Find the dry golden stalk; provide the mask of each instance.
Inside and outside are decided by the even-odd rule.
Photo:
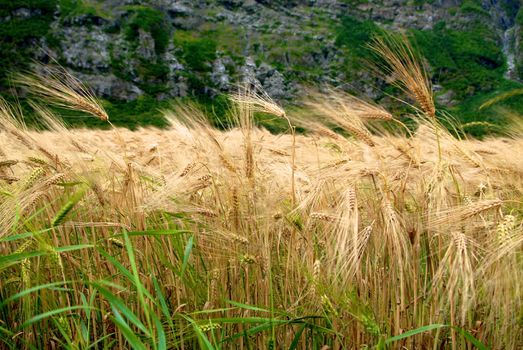
[[[92,183],[91,186],[91,188],[95,194],[96,197],[101,206],[104,206],[106,202],[104,194],[100,185],[96,183]]]
[[[236,166],[231,162],[227,156],[222,153],[220,153],[219,157],[223,165],[230,171],[234,173],[238,172],[237,171]]]
[[[19,179],[19,178],[12,176],[1,174],[0,175],[0,180],[7,181],[5,182],[12,183],[20,180]]]
[[[254,177],[254,158],[253,153],[252,146],[249,142],[246,146],[245,153],[245,174],[247,178],[252,180]]]
[[[45,187],[51,186],[56,184],[60,182],[65,178],[65,174],[61,173],[57,173],[50,177],[42,183],[42,186]]]
[[[392,83],[401,89],[417,102],[420,106],[423,112],[430,118],[435,118],[436,111],[435,109],[431,84],[425,70],[419,63],[420,58],[416,56],[407,38],[403,36],[401,40],[391,34],[374,38],[373,42],[368,47],[381,58],[381,62],[377,63],[375,70],[386,79],[393,79]]]
[[[372,135],[366,130],[362,124],[360,128],[359,127],[351,123],[344,121],[339,121],[340,124],[343,128],[351,133],[359,140],[371,147],[372,147],[376,146],[372,138]]]
[[[97,117],[103,121],[108,121],[108,115],[94,95],[88,88],[64,69],[62,68],[47,66],[40,66],[33,73],[19,74],[15,77],[15,82],[26,87],[29,91],[51,103],[59,107],[77,111],[81,111]]]
[[[462,213],[461,218],[463,220],[474,216],[489,210],[491,209],[498,208],[503,204],[503,201],[499,199],[495,199],[493,200],[486,200],[479,202],[475,203],[470,206]]]
[[[34,208],[37,203],[46,196],[46,193],[42,191],[39,191],[32,195],[31,199],[30,200],[27,204],[24,211],[25,214]]]
[[[338,220],[339,219],[335,216],[323,213],[315,212],[314,212],[310,214],[310,218],[313,219],[330,222],[334,222]]]
[[[197,208],[193,210],[190,212],[202,215],[211,218],[219,216],[213,211],[209,209],[205,208]]]
[[[381,113],[375,112],[377,113],[363,113],[359,114],[359,117],[366,119],[372,119],[389,121],[393,119],[392,115],[390,113],[386,112]]]
[[[319,284],[321,268],[321,261],[317,258],[314,262],[313,266],[312,281],[310,289],[312,295],[316,295],[317,293],[317,288]]]
[[[16,160],[1,160],[0,163],[0,168],[7,167],[9,167],[15,165],[20,161]]]
[[[179,177],[183,177],[187,175],[196,165],[196,162],[191,162],[183,169],[179,176]]]

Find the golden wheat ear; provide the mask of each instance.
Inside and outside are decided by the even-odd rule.
[[[385,79],[405,92],[407,95],[418,103],[422,111],[430,118],[435,118],[436,111],[433,98],[432,87],[425,68],[420,62],[422,60],[412,47],[408,39],[405,35],[397,36],[390,34],[374,37],[372,42],[368,44],[369,49],[377,55],[377,61],[371,64],[373,70]]]
[[[81,111],[94,116],[104,121],[109,121],[108,115],[101,105],[100,101],[96,98],[92,91],[79,80],[61,67],[39,65],[31,72],[16,74],[13,78],[14,83],[24,87],[31,93],[49,103],[58,107],[77,111]]]

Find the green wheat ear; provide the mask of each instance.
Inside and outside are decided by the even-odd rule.
[[[61,224],[64,220],[67,215],[77,203],[81,200],[85,193],[87,189],[86,185],[82,185],[82,187],[73,194],[63,206],[62,206],[53,219],[51,223],[51,227],[55,227]]]

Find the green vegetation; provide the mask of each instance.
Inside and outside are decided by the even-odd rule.
[[[449,29],[444,23],[439,23],[430,31],[413,31],[413,36],[423,55],[430,62],[430,68],[433,73],[433,79],[441,84],[446,88],[454,90],[459,100],[479,92],[484,92],[493,90],[502,82],[504,73],[506,68],[502,51],[493,34],[489,32],[487,28],[479,25],[466,31]]]
[[[523,98],[518,96],[486,109],[479,110],[480,105],[497,94],[516,88],[521,87],[520,83],[507,80],[504,76],[506,68],[505,59],[496,35],[478,20],[474,22],[465,30],[450,29],[444,22],[437,23],[432,30],[411,30],[410,34],[419,53],[428,60],[432,80],[444,88],[443,92],[451,90],[456,106],[448,109],[451,114],[463,123],[472,125],[465,131],[477,137],[501,131],[506,124],[506,119],[501,114],[523,114]],[[336,44],[347,49],[349,59],[345,68],[348,76],[365,67],[365,62],[375,59],[366,46],[371,41],[373,36],[379,34],[381,30],[373,21],[360,21],[351,17],[345,17],[338,29]],[[473,8],[483,11],[476,1],[468,1],[462,5],[462,11]],[[407,112],[404,105],[392,102],[391,109],[396,113]],[[397,94],[397,90],[392,87],[387,87],[384,92],[389,95]],[[506,113],[499,113],[502,108]]]
[[[380,29],[374,22],[369,20],[361,21],[349,16],[347,16],[342,19],[341,26],[338,28],[336,40],[336,45],[347,48],[350,59],[350,63],[349,70],[362,67],[363,62],[371,58],[370,52],[365,45],[369,44],[374,36],[380,33]]]
[[[59,0],[60,12],[61,19],[63,20],[77,16],[84,15],[96,18],[111,19],[111,14],[103,11],[101,7],[102,3],[98,0],[84,1],[86,0]]]
[[[466,0],[464,1],[463,1],[460,7],[460,10],[464,13],[475,13],[480,15],[484,15],[488,16],[489,15],[488,11],[484,10],[481,6],[481,3],[476,0]]]
[[[0,20],[0,89],[9,85],[6,79],[10,71],[26,68],[30,60],[29,49],[33,48],[35,42],[47,34],[51,23],[53,19],[53,14],[57,4],[55,0],[0,0],[0,18],[10,16],[11,12],[22,8],[32,14],[27,18],[22,12],[8,21]]]
[[[454,99],[457,105],[448,111],[464,123],[483,122],[465,130],[475,136],[481,136],[493,132],[499,132],[506,124],[506,119],[502,116],[510,113],[499,113],[499,108],[503,108],[508,112],[519,114],[523,113],[522,98],[516,97],[486,110],[479,110],[479,106],[485,101],[497,94],[522,86],[521,84],[504,78],[506,67],[502,51],[493,33],[489,32],[486,27],[477,23],[467,30],[460,31],[450,29],[443,23],[438,23],[431,31],[412,31],[413,37],[423,56],[428,60],[434,81],[443,86],[445,91],[450,90],[454,92]]]
[[[164,13],[158,10],[148,6],[129,6],[125,8],[130,11],[130,16],[124,27],[125,36],[128,41],[135,42],[138,40],[140,29],[146,32],[149,32],[154,40],[156,53],[161,54],[165,52],[169,41],[169,30],[166,22]]]
[[[199,36],[197,33],[179,30],[175,32],[173,41],[176,47],[180,48],[180,56],[183,61],[188,67],[197,72],[208,72],[211,68],[211,63],[216,57],[217,42],[211,38]]]

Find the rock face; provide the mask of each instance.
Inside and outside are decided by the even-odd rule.
[[[159,0],[154,2],[143,0],[108,0],[92,6],[85,2],[75,10],[60,8],[58,1],[48,34],[41,38],[41,45],[48,48],[47,53],[87,82],[98,93],[105,97],[129,101],[145,94],[161,99],[192,94],[214,95],[229,91],[242,82],[261,86],[275,99],[291,99],[302,84],[319,84],[326,83],[342,86],[350,85],[372,97],[378,96],[371,78],[360,68],[348,68],[347,49],[338,44],[336,28],[344,16],[373,21],[383,28],[391,30],[416,29],[428,31],[444,21],[448,27],[464,31],[481,22],[499,45],[503,45],[509,70],[506,76],[516,80],[523,56],[519,51],[521,32],[516,18],[521,2],[512,0],[485,0],[481,1],[437,0],[429,2],[406,0],[362,1],[330,0]],[[41,16],[40,10],[22,6],[7,12],[0,22]],[[439,101],[449,104],[454,103],[453,92],[445,91]],[[35,57],[44,58],[34,49]]]

